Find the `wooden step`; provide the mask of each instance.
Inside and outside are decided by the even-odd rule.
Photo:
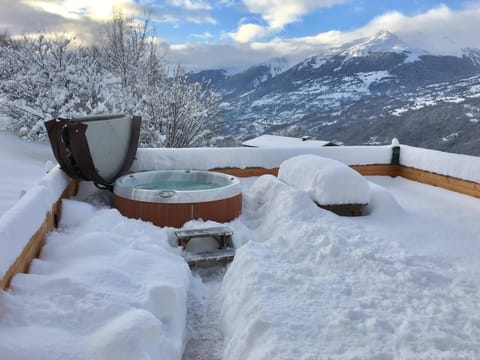
[[[175,231],[178,243],[184,249],[185,249],[189,241],[195,238],[211,237],[217,240],[221,249],[225,248],[232,247],[232,240],[233,230],[227,226],[223,226],[221,227],[215,227],[201,228],[186,230],[179,230]]]
[[[211,251],[196,253],[188,252],[184,252],[184,257],[190,267],[205,267],[217,265],[221,264],[225,264],[232,261],[235,255],[235,248],[228,248]]]

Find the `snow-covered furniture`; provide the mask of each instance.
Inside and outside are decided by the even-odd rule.
[[[357,172],[343,163],[339,161],[310,154],[306,154],[293,157],[281,163],[278,176],[283,181],[290,185],[307,192],[313,200],[320,206],[327,209],[341,214],[360,215],[362,206],[368,204],[370,198],[368,182]]]

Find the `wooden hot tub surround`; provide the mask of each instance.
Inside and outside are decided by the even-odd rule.
[[[168,226],[179,228],[186,222],[190,220],[200,219],[217,221],[221,223],[228,222],[240,216],[242,208],[242,193],[233,197],[225,199],[204,202],[190,203],[164,203],[153,203],[127,199],[114,195],[114,203],[116,208],[126,217],[140,219],[151,222],[156,225],[161,227]]]
[[[241,214],[242,206],[242,189],[239,179],[234,176],[210,171],[188,170],[156,170],[129,174],[116,180],[114,187],[114,204],[121,214],[127,217],[149,221],[158,226],[166,226],[180,228],[185,222],[198,219],[211,220],[223,223],[231,221]]]

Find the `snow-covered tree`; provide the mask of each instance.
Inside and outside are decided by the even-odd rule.
[[[161,60],[152,37],[150,36],[151,28],[148,17],[143,21],[138,21],[132,17],[126,17],[120,9],[113,9],[112,20],[107,24],[105,34],[100,44],[102,66],[118,78],[122,89],[122,106],[124,111],[131,113],[138,112],[138,107],[146,86],[152,76],[157,72],[157,68],[161,66]]]
[[[150,23],[147,17],[143,22],[137,21],[132,17],[126,17],[121,10],[114,9],[112,20],[107,24],[105,34],[100,44],[101,54],[100,60],[104,67],[118,78],[121,89],[121,94],[119,98],[121,102],[120,107],[125,113],[140,115],[142,119],[142,127],[140,137],[140,145],[147,147],[158,147],[163,146],[164,135],[153,124],[158,115],[160,103],[157,96],[165,91],[165,66],[153,39],[150,35]]]
[[[0,90],[3,95],[0,101],[0,112],[9,119],[7,128],[25,140],[43,140],[47,137],[43,122],[50,119],[63,116],[68,117],[89,114],[96,112],[114,111],[114,103],[110,100],[116,97],[108,92],[115,92],[114,82],[111,75],[102,70],[89,49],[85,48],[73,48],[71,44],[72,39],[64,36],[57,36],[49,40],[44,35],[39,35],[32,38],[27,38],[2,46],[0,50],[2,69],[9,69],[2,73],[0,80]]]
[[[168,81],[167,91],[164,91],[157,95],[159,104],[160,113],[155,123],[160,130],[165,136],[164,147],[189,147],[201,145],[205,145],[208,139],[217,129],[219,124],[217,120],[220,110],[220,98],[219,94],[213,91],[203,84],[199,82],[192,83],[187,80],[184,70],[179,66],[177,66],[172,78]]]
[[[4,46],[9,44],[12,40],[8,32],[6,31],[4,31],[0,33],[0,46]]]
[[[172,76],[169,75],[167,66],[160,55],[154,40],[150,35],[152,32],[148,18],[141,22],[125,17],[121,11],[114,11],[112,20],[107,29],[106,37],[103,42],[103,60],[106,68],[121,79],[123,106],[124,111],[142,116],[142,129],[140,137],[140,145],[146,147],[186,147],[206,144],[206,140],[213,130],[213,126],[208,130],[207,125],[219,124],[215,121],[219,113],[220,105],[220,96],[200,83],[191,83],[187,81],[183,70],[179,65]]]
[[[25,140],[42,140],[47,137],[43,122],[52,118],[113,112],[123,112],[142,116],[141,145],[147,147],[184,147],[207,144],[207,140],[217,124],[216,120],[220,109],[220,96],[201,83],[189,83],[182,68],[178,66],[171,77],[151,35],[151,28],[148,19],[141,21],[126,17],[119,11],[115,11],[101,44],[97,46],[83,47],[74,46],[71,38],[63,36],[49,37],[42,35],[13,41],[6,35],[0,38],[0,115],[9,118],[7,128]]]

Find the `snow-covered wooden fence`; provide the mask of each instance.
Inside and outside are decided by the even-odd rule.
[[[440,187],[457,192],[480,198],[480,157],[449,153],[401,145],[400,150],[399,165],[392,165],[392,146],[349,146],[327,147],[297,148],[202,148],[180,149],[139,149],[136,159],[132,166],[132,171],[141,171],[167,169],[171,170],[180,169],[214,170],[241,177],[258,176],[265,174],[277,175],[280,162],[297,155],[308,153],[335,159],[350,166],[365,176],[382,175],[394,177],[401,176],[416,181]]]
[[[17,203],[0,218],[0,290],[6,288],[15,274],[27,271],[32,260],[38,256],[45,239],[46,234],[55,226],[61,214],[61,199],[74,195],[77,189],[77,182],[72,180],[57,167],[49,172],[39,183],[27,191]]]

